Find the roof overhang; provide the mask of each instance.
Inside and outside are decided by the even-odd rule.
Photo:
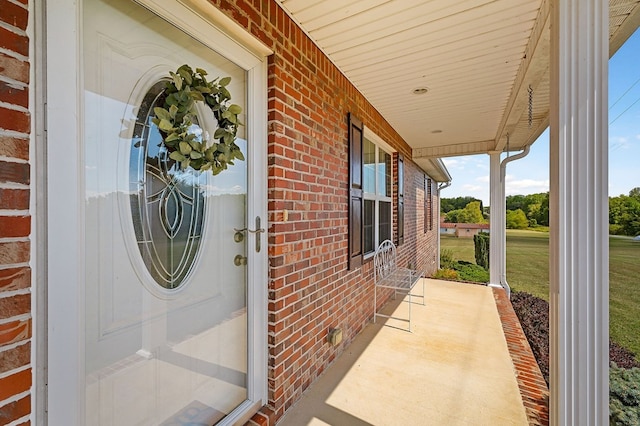
[[[520,150],[534,142],[548,126],[550,106],[550,0],[470,0],[453,2],[448,0],[397,0],[277,0],[286,11],[408,143],[413,151],[413,160],[436,180],[444,181],[451,178],[442,164],[432,160],[445,157]],[[611,56],[640,25],[640,0],[609,0]]]
[[[437,182],[448,182],[452,180],[451,176],[448,171],[441,159],[437,158],[415,158],[414,156],[414,160],[419,167],[431,178]]]

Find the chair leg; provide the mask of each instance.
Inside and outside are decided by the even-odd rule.
[[[374,283],[374,307],[373,305],[374,315],[373,320],[374,324],[376,323],[377,313],[377,287]]]
[[[412,300],[411,289],[408,294],[409,310],[409,327],[408,331],[411,332],[411,310]]]

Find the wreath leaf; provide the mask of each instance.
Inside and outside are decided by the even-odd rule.
[[[174,151],[169,154],[169,158],[170,158],[176,161],[183,161],[185,158],[181,153],[177,151]]]
[[[171,116],[169,112],[165,109],[160,107],[155,107],[154,110],[155,116],[161,120],[171,120]]]
[[[159,128],[163,137],[163,142],[169,153],[169,158],[179,163],[182,170],[191,167],[198,171],[210,170],[215,176],[233,164],[233,159],[244,160],[244,156],[239,147],[235,144],[238,128],[242,124],[237,117],[243,112],[240,106],[230,103],[231,95],[226,87],[231,81],[231,77],[216,78],[209,82],[205,77],[208,73],[199,67],[194,71],[189,65],[185,64],[169,74],[163,107],[154,108],[155,116],[152,120]],[[211,110],[217,122],[218,126],[213,133],[213,139],[218,142],[207,142],[192,126],[196,120],[196,102],[201,102]]]
[[[173,79],[176,90],[178,90],[178,91],[182,89],[182,80],[181,76],[177,75],[178,74],[171,73],[171,75]]]
[[[171,120],[161,119],[158,124],[159,129],[164,131],[167,132],[173,129],[173,124],[172,126]]]
[[[165,138],[164,142],[167,143],[175,141],[180,139],[180,135],[175,133],[173,133],[171,134]]]

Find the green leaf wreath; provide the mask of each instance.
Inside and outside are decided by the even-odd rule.
[[[159,129],[163,137],[163,142],[169,152],[169,158],[179,163],[183,170],[191,167],[198,171],[210,170],[215,176],[225,169],[236,160],[245,160],[241,150],[235,143],[238,127],[242,125],[237,116],[243,111],[240,106],[230,103],[231,96],[226,87],[231,81],[231,77],[216,78],[211,81],[206,80],[207,71],[198,68],[194,71],[186,64],[178,68],[176,72],[170,72],[171,80],[166,83],[164,106],[154,108],[155,118],[151,119]],[[194,131],[194,125],[196,121],[196,102],[202,102],[212,110],[218,126],[212,138],[218,142],[208,142],[205,131],[200,139]]]

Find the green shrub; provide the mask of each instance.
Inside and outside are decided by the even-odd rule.
[[[453,265],[455,264],[455,259],[453,254],[453,250],[449,249],[443,249],[442,251],[441,249],[440,260],[440,267],[444,269],[453,269]]]
[[[622,225],[616,224],[609,224],[609,234],[612,235],[623,235],[624,233],[624,228]]]
[[[450,280],[458,280],[458,274],[455,270],[446,268],[444,268],[436,271],[436,272],[433,276],[433,278],[437,279]]]
[[[481,232],[475,235],[474,236],[475,258],[477,265],[487,269],[489,268],[489,251],[490,237],[488,233]]]
[[[506,215],[506,225],[507,229],[526,229],[529,224],[526,214],[520,209],[516,209],[515,211],[507,210]]]
[[[640,368],[636,368],[626,369],[617,367],[614,362],[610,368],[609,372],[610,376],[610,425],[636,425],[640,424]]]
[[[458,261],[454,268],[457,273],[459,280],[464,281],[477,282],[481,283],[485,283],[489,281],[489,272],[481,266],[467,262],[462,261]]]

